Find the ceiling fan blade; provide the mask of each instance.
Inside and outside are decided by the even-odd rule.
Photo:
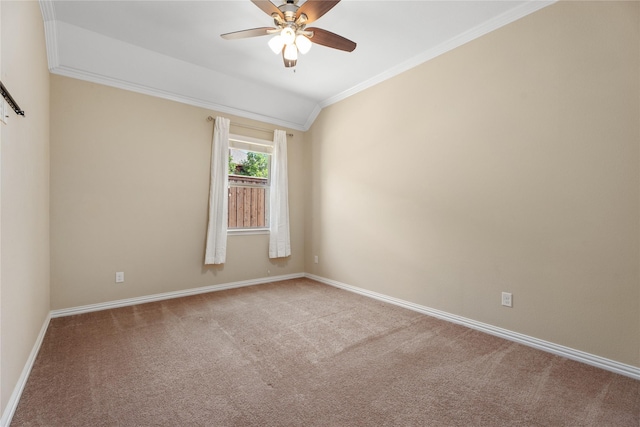
[[[249,29],[223,34],[220,36],[223,38],[229,40],[261,36],[268,35],[270,30],[276,30],[272,27],[261,27],[259,28]]]
[[[313,36],[308,38],[311,42],[332,48],[341,50],[351,52],[356,48],[357,44],[354,42],[343,37],[323,29],[319,28],[306,28],[305,31],[309,31],[313,32]]]
[[[283,15],[281,11],[270,1],[266,0],[251,0],[251,2],[257,6],[267,14],[271,17],[273,13],[275,13],[281,17],[283,17]]]
[[[320,18],[337,4],[341,0],[306,0],[298,10],[297,15],[300,16],[303,12],[307,17],[305,24],[310,23]]]

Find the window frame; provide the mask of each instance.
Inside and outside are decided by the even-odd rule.
[[[265,189],[265,225],[262,227],[257,227],[227,228],[227,235],[269,234],[270,226],[269,227],[270,211],[271,171],[272,163],[273,141],[234,134],[229,134],[229,150],[233,150],[232,149],[269,155],[267,181],[265,185],[253,184],[245,184],[233,185],[233,187],[256,188],[261,188]],[[227,172],[228,178],[228,198],[232,187],[231,180],[232,175],[242,177],[245,175],[234,175]],[[227,222],[228,218],[229,213],[227,213]]]

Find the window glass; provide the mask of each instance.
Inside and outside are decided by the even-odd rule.
[[[228,229],[247,229],[268,228],[268,222],[269,186],[270,154],[255,151],[243,148],[237,148],[240,144],[230,143],[228,165],[229,181]]]

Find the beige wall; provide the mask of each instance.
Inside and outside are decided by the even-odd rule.
[[[635,366],[640,366],[640,280],[639,275],[640,11],[638,2],[574,2],[555,4],[330,107],[325,108],[306,136],[311,148],[305,161],[313,168],[307,196],[306,271],[318,275],[543,339]],[[500,307],[500,291],[513,292],[514,308]],[[313,264],[313,255],[319,255],[319,264]]]
[[[305,172],[302,165],[304,133],[293,131],[294,137],[288,139],[289,178],[292,257],[275,262],[268,259],[268,235],[228,236],[227,263],[223,267],[203,266],[209,187],[209,174],[213,123],[205,121],[208,115],[219,115],[204,109],[109,87],[53,75],[51,81],[52,112],[51,117],[51,230],[52,242],[51,309],[59,309],[134,297],[278,275],[304,272],[303,184]],[[232,126],[231,131],[271,140],[273,133],[250,131]],[[270,126],[222,114],[235,122],[266,128]],[[114,284],[115,271],[125,272],[125,283]]]
[[[34,1],[24,2],[1,1],[0,5],[1,13],[1,80],[27,115],[23,118],[10,111],[8,125],[1,125],[1,187],[0,191],[1,203],[0,223],[1,241],[0,274],[0,414],[4,412],[8,402],[49,311],[49,81],[42,18],[38,3]]]
[[[485,322],[640,367],[640,104],[639,3],[561,2],[324,110],[309,133],[298,132],[289,140],[292,258],[274,263],[267,258],[267,235],[229,236],[228,262],[222,267],[203,267],[212,124],[205,119],[216,112],[54,75],[50,93],[41,17],[37,2],[0,2],[1,77],[28,114],[24,119],[11,114],[9,125],[1,125],[0,411],[4,410],[49,309],[58,309],[158,293],[304,271]],[[514,292],[514,309],[499,305],[501,291]],[[114,272],[125,271],[126,283],[114,284]],[[232,121],[269,127],[232,116]],[[268,134],[251,132],[251,136],[268,138]]]

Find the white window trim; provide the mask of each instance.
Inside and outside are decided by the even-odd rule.
[[[271,229],[267,228],[229,228],[227,231],[227,235],[268,235]]]
[[[247,137],[235,134],[229,134],[229,147],[244,150],[248,150],[266,154],[272,154],[273,150],[273,141],[265,140],[251,137]],[[246,147],[246,145],[254,146],[254,149],[252,150]]]

